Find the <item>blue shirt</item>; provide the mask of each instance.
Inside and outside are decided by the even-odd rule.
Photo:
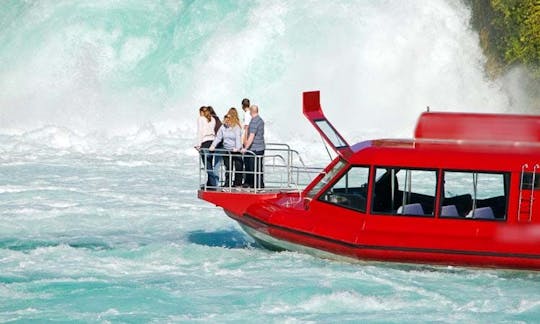
[[[239,151],[242,147],[241,138],[241,129],[237,124],[233,127],[229,127],[223,124],[219,129],[213,142],[211,146],[214,149],[223,139],[223,145],[224,149],[233,151],[235,149]]]
[[[249,124],[248,133],[248,138],[251,134],[255,134],[254,139],[251,145],[248,149],[252,151],[265,151],[264,130],[264,122],[262,118],[258,115],[253,117]]]

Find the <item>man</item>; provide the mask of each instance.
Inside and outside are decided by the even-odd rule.
[[[249,154],[244,156],[244,160],[246,161],[246,180],[243,187],[249,187],[259,189],[264,188],[263,173],[263,158],[265,149],[264,132],[264,121],[259,115],[259,107],[253,104],[250,108],[251,120],[248,128],[247,137],[244,143],[244,149],[241,151],[244,153],[248,150],[253,152],[256,155]]]
[[[244,98],[241,103],[243,112],[242,125],[242,142],[245,142],[247,135],[249,124],[251,120],[250,109],[250,101],[248,98]]]
[[[241,143],[244,144],[247,138],[247,135],[249,124],[251,120],[250,105],[250,101],[248,98],[244,98],[241,102],[242,112],[243,110],[242,119],[242,128]],[[247,170],[248,167],[247,164],[248,161],[244,158],[242,162],[243,171]],[[244,173],[242,174],[243,178],[243,182],[246,183],[246,174]]]

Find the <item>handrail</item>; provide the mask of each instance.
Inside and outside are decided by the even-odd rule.
[[[531,190],[530,200],[529,209],[529,215],[528,222],[530,223],[532,219],[532,214],[534,205],[535,179],[536,175],[536,171],[540,166],[539,164],[535,164],[533,168],[533,173],[532,177]]]
[[[523,184],[525,169],[529,168],[528,167],[528,163],[527,165],[526,163],[522,165],[521,172],[521,178],[519,195],[518,206],[518,216],[517,214],[518,222],[522,221],[521,220],[521,212],[522,198]]]
[[[242,154],[221,148],[210,151],[208,148],[200,149],[199,162],[199,180],[202,190],[213,190],[234,191],[238,190],[251,192],[270,191],[301,191],[318,175],[323,168],[319,167],[306,167],[298,151],[291,149],[289,145],[284,143],[266,143],[265,155],[257,155],[252,151],[246,151]],[[265,186],[262,189],[256,180],[254,184],[255,188],[239,188],[233,187],[232,183],[233,177],[240,177],[244,178],[247,174],[257,177],[264,175]],[[233,169],[233,159],[239,157],[245,158],[247,156],[255,159],[254,167],[254,171],[238,170]],[[228,159],[229,170],[226,170],[223,164],[218,162],[218,165],[212,165],[212,169],[208,169],[207,162],[208,155],[212,155],[213,158],[219,157],[223,159]],[[211,173],[219,178],[217,186],[213,187],[208,186],[203,182],[206,178],[205,174]],[[229,178],[229,183],[224,183],[225,178]],[[258,169],[260,164],[263,170]]]

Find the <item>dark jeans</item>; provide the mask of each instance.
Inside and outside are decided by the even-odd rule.
[[[226,169],[225,180],[224,186],[231,186],[231,182],[233,174],[233,165],[234,167],[234,180],[232,186],[238,186],[242,185],[242,180],[243,162],[241,157],[238,152],[227,151],[227,154],[231,154],[223,157],[223,161]]]
[[[246,167],[245,171],[246,171],[245,177],[246,177],[245,183],[254,188],[264,188],[263,169],[263,162],[264,150],[261,151],[252,151],[256,155],[254,156],[250,154],[244,156],[244,160]]]
[[[213,141],[206,141],[202,143],[201,144],[201,149],[200,153],[201,155],[201,159],[206,168],[207,174],[207,179],[206,186],[214,187],[218,185],[218,181],[219,179],[217,175],[214,171],[213,168],[213,156],[208,149],[211,145]]]

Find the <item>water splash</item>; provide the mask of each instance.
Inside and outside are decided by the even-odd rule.
[[[352,142],[370,136],[410,136],[416,116],[428,105],[437,109],[487,111],[505,111],[521,104],[509,100],[500,83],[485,79],[481,66],[485,60],[478,45],[477,35],[469,28],[469,12],[462,3],[441,0],[424,3],[393,1],[374,3],[341,1],[329,2],[258,1],[242,3],[215,1],[134,1],[97,1],[90,4],[82,1],[32,2],[9,2],[0,18],[0,83],[0,133],[18,134],[50,126],[65,129],[95,138],[133,135],[142,127],[152,124],[158,134],[193,134],[197,106],[211,104],[221,113],[247,96],[260,105],[263,118],[268,122],[268,137],[289,140],[304,134],[313,139],[315,134],[301,116],[301,91],[317,89],[323,90],[322,100],[329,116]],[[383,130],[372,125],[387,125]]]

